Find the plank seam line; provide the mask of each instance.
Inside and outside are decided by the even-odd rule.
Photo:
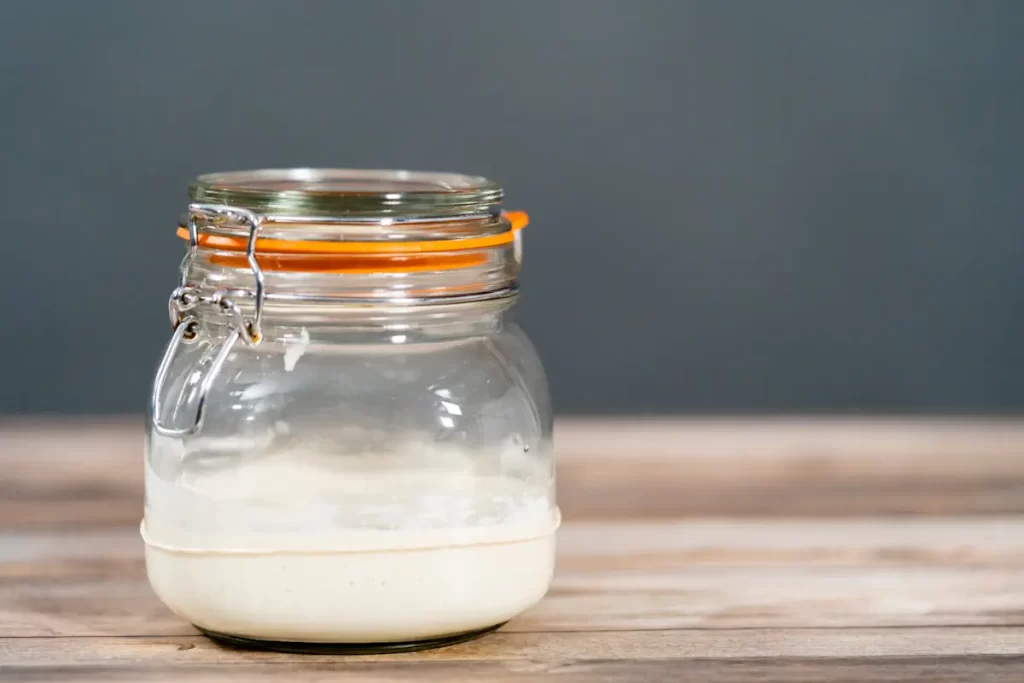
[[[492,635],[547,635],[572,634],[670,633],[679,632],[725,633],[759,631],[794,632],[869,631],[874,630],[896,631],[901,630],[912,631],[954,629],[1019,629],[1024,626],[1024,622],[1016,623],[984,624],[900,625],[865,625],[843,626],[764,626],[703,628],[697,627],[622,629],[603,629],[581,630],[572,629],[558,630],[500,631]],[[13,640],[100,639],[206,639],[203,635],[197,633],[165,635],[153,634],[37,635],[0,635],[0,641]]]

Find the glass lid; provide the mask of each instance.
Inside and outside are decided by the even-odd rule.
[[[385,217],[426,219],[487,214],[495,215],[504,194],[501,186],[488,178],[453,173],[392,170],[326,169],[297,168],[223,172],[200,175],[188,188],[192,202],[240,207],[264,215],[287,217],[331,217],[364,218]]]

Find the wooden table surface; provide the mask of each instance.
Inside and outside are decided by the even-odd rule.
[[[540,605],[485,639],[440,650],[400,655],[355,657],[304,656],[232,650],[213,644],[162,606],[147,586],[138,529],[142,503],[141,426],[133,421],[7,421],[0,429],[0,681],[300,681],[348,679],[366,681],[865,681],[1024,681],[1024,423],[1005,420],[719,420],[562,420],[556,430],[560,499],[565,519],[559,538],[558,567],[552,590]]]

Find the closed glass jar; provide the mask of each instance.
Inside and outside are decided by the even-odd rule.
[[[193,202],[179,232],[191,244],[169,306],[174,331],[154,384],[147,438],[145,515],[142,526],[150,583],[167,607],[212,636],[251,646],[296,650],[330,647],[354,652],[421,647],[460,641],[498,626],[540,600],[552,579],[557,512],[551,454],[552,413],[542,367],[528,339],[513,321],[525,215],[500,212],[501,188],[487,179],[451,174],[378,171],[292,169],[201,175],[189,190]]]

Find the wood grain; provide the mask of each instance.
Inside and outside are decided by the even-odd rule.
[[[862,656],[877,657],[914,657],[940,655],[955,646],[960,656],[1017,655],[1024,652],[1024,629],[951,627],[947,628],[861,629],[741,629],[710,632],[690,629],[648,631],[518,633],[501,630],[489,637],[451,647],[399,655],[348,656],[341,659],[359,662],[418,661],[545,661],[592,660],[741,659],[784,657],[814,659],[839,659]],[[334,655],[298,655],[240,650],[221,646],[202,636],[162,637],[27,638],[0,640],[0,650],[7,664],[29,666],[45,658],[47,665],[152,663],[231,664],[242,662],[293,662],[320,663],[340,660]]]
[[[170,668],[153,668],[149,666],[47,667],[9,667],[3,671],[14,681],[121,681],[155,683],[174,681],[200,682],[287,681],[307,682],[348,681],[391,683],[406,681],[440,681],[456,683],[551,681],[562,683],[705,683],[712,680],[721,683],[755,682],[760,683],[905,683],[910,680],[931,683],[1020,683],[1021,661],[1018,656],[929,656],[914,658],[854,658],[835,660],[776,658],[747,660],[734,659],[602,660],[521,663],[502,661],[481,662],[417,661],[373,662],[337,661],[321,664],[302,663],[237,663],[226,667],[178,664]]]
[[[560,503],[571,517],[604,519],[671,518],[683,516],[784,516],[942,515],[1024,513],[1024,425],[1020,421],[935,419],[899,420],[644,420],[564,420],[556,428]]]
[[[67,423],[7,422],[0,429],[0,681],[170,681],[313,680],[578,681],[1024,681],[1024,425],[1009,420],[563,421],[558,425],[559,491],[566,520],[559,537],[558,573],[544,602],[485,639],[441,650],[388,657],[316,657],[238,651],[217,646],[161,606],[146,583],[137,526],[141,510],[141,428],[135,421]]]
[[[153,638],[93,638],[0,640],[1,671],[14,680],[263,680],[285,677],[289,680],[321,680],[347,674],[359,680],[498,680],[618,681],[679,680],[815,680],[911,680],[948,681],[1020,681],[1024,635],[1019,629],[947,629],[855,630],[746,630],[727,632],[676,631],[609,633],[495,634],[488,638],[442,650],[396,655],[345,658],[241,651],[225,648],[200,637]]]
[[[814,516],[1024,514],[1024,423],[1008,420],[923,419],[911,420],[601,420],[568,418],[557,422],[556,437],[560,503],[567,519],[669,519],[698,516]],[[137,419],[59,422],[9,420],[0,424],[0,452],[5,474],[0,480],[0,529],[34,529],[128,525],[137,522],[142,500],[142,424]]]
[[[139,518],[142,507],[143,429],[141,420],[108,420],[99,421],[66,421],[10,420],[0,424],[0,460],[4,473],[0,480],[0,528],[17,529],[86,527],[126,525]]]

